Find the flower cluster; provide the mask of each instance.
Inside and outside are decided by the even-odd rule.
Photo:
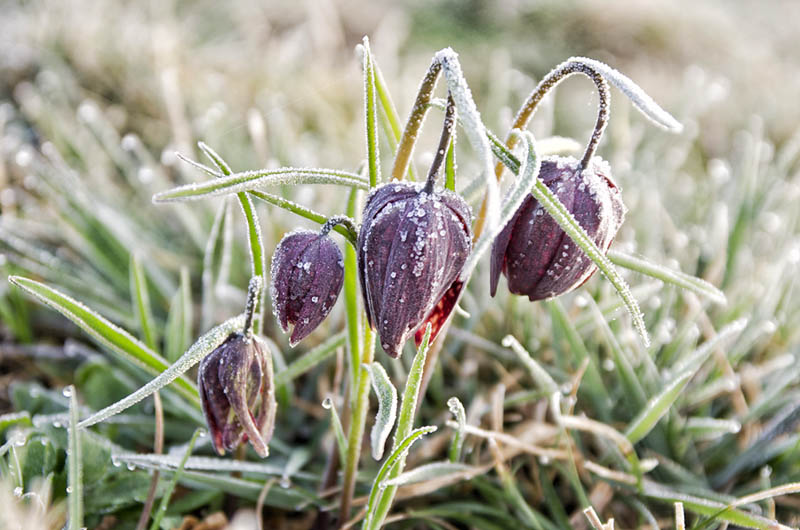
[[[431,341],[441,332],[456,307],[469,273],[464,270],[473,250],[473,217],[467,201],[455,192],[435,185],[451,140],[457,117],[454,100],[449,93],[439,145],[425,183],[390,182],[374,188],[363,205],[361,227],[344,215],[329,218],[318,232],[298,229],[284,236],[274,252],[271,269],[271,296],[277,320],[294,346],[314,331],[332,310],[344,285],[344,256],[329,232],[335,227],[354,246],[357,259],[357,275],[369,325],[377,331],[381,348],[392,357],[398,357],[410,336],[420,342],[422,331],[431,326]],[[607,162],[594,155],[608,119],[609,101],[606,66],[587,59],[572,59],[558,66],[538,85],[514,121],[514,129],[524,129],[544,95],[566,77],[579,72],[589,76],[597,85],[600,102],[596,125],[582,158],[548,157],[539,163],[537,176],[584,231],[580,247],[532,195],[527,195],[491,244],[490,294],[496,295],[501,274],[506,277],[509,291],[534,301],[556,297],[583,285],[598,267],[584,252],[587,237],[600,251],[606,253],[624,220],[625,208]],[[233,334],[204,360],[200,368],[199,386],[214,445],[222,453],[249,439],[258,453],[265,456],[274,421],[275,406],[270,349],[246,327],[244,332]],[[643,100],[634,89],[627,89],[630,97]],[[249,315],[257,301],[251,291]],[[507,147],[513,148],[516,135],[510,135]]]

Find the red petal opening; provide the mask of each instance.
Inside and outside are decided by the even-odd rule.
[[[434,341],[449,317],[459,298],[464,282],[456,279],[444,294],[436,305],[417,329],[415,333],[415,342],[418,347],[422,341],[428,322],[432,327],[430,343]]]

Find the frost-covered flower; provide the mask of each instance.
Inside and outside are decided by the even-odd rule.
[[[239,332],[231,335],[201,362],[198,377],[198,387],[204,413],[213,445],[219,454],[234,450],[239,444],[248,440],[262,458],[268,455],[268,443],[273,433],[276,405],[271,355],[267,344],[254,335]]]
[[[416,331],[418,342],[428,321],[432,324],[432,340],[446,321],[455,306],[463,284],[459,276],[472,247],[471,212],[464,200],[453,192],[433,189],[433,179],[425,186],[407,183],[389,183],[378,188],[370,195],[365,206],[357,248],[359,277],[369,322],[378,332],[382,348],[393,357],[398,357],[407,338]]]
[[[274,311],[283,330],[288,331],[289,324],[293,326],[290,343],[294,345],[311,333],[324,319],[333,308],[343,284],[344,273],[342,253],[336,244],[327,234],[328,227],[321,232],[298,230],[288,234],[281,240],[273,256],[271,268],[271,286]]]
[[[596,271],[596,266],[560,227],[533,196],[528,196],[493,243],[491,258],[491,295],[495,295],[501,272],[506,276],[510,293],[528,296],[531,301],[555,297],[582,285]],[[612,179],[609,164],[595,156],[584,170],[580,170],[578,161],[572,158],[548,157],[542,163],[539,176],[570,212],[603,252],[607,251],[623,221],[626,210],[619,190]]]

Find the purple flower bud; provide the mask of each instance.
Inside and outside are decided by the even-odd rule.
[[[582,285],[596,271],[596,266],[560,227],[533,196],[528,196],[493,243],[491,258],[491,296],[495,295],[501,271],[506,276],[510,293],[528,296],[531,301],[558,296]],[[554,193],[603,252],[607,251],[623,221],[626,210],[619,190],[612,179],[608,163],[595,156],[584,170],[578,172],[578,161],[572,158],[548,157],[542,161],[540,177],[550,190]]]
[[[285,236],[279,244],[273,256],[271,268],[272,281],[271,286],[274,311],[284,331],[288,331],[289,324],[294,326],[289,342],[294,345],[311,333],[324,319],[333,308],[343,284],[344,274],[342,253],[333,240],[325,234],[306,230],[297,230]]]
[[[271,356],[267,345],[258,337],[235,333],[201,361],[198,377],[198,386],[204,413],[214,447],[222,456],[226,450],[231,451],[248,439],[261,458],[268,455],[268,444],[273,432],[276,407]]]
[[[433,191],[431,183],[428,187],[407,183],[389,183],[375,190],[367,199],[357,245],[358,272],[370,325],[378,330],[381,346],[392,357],[398,357],[407,338],[416,331],[420,341],[427,322],[432,324],[432,341],[447,320],[458,299],[463,284],[458,277],[472,248],[471,215],[469,207],[457,194],[447,191]]]

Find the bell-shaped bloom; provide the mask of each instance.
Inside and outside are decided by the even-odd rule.
[[[509,291],[514,294],[527,295],[531,301],[555,297],[577,288],[590,278],[596,269],[594,262],[577,246],[532,195],[527,197],[493,243],[491,258],[491,295],[495,295],[501,272],[507,277]],[[608,164],[596,156],[586,168],[579,172],[577,159],[548,156],[541,164],[540,177],[550,190],[554,193],[603,252],[607,251],[623,221],[626,210],[619,190],[612,179]]]
[[[262,457],[268,456],[268,443],[272,436],[275,421],[276,405],[271,355],[267,345],[256,336],[248,336],[243,333],[234,333],[201,361],[198,377],[198,388],[204,413],[213,445],[219,454],[234,450],[239,444],[249,440],[256,452]]]
[[[298,230],[286,235],[279,244],[273,256],[271,268],[271,288],[274,311],[283,330],[288,331],[289,324],[293,326],[290,342],[294,346],[309,334],[322,322],[332,309],[342,288],[344,277],[343,257],[339,248],[329,236],[306,230]]]
[[[378,332],[382,348],[393,357],[398,357],[407,338],[416,331],[419,342],[428,321],[432,326],[432,340],[447,320],[457,302],[463,283],[459,277],[472,247],[471,212],[464,200],[453,192],[407,183],[389,183],[375,190],[369,197],[365,206],[357,248],[359,277],[369,322]]]

